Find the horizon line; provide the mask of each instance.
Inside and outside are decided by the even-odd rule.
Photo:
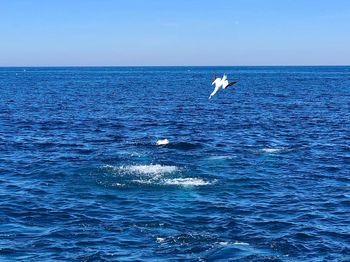
[[[0,65],[0,68],[50,68],[59,67],[63,68],[68,67],[333,67],[331,66],[338,67],[343,67],[350,66],[350,64],[316,64],[300,65],[296,64],[290,65],[286,65],[282,64],[278,65],[274,65]]]

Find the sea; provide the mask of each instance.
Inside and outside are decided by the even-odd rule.
[[[21,67],[0,68],[0,261],[350,261],[350,66],[304,67]],[[219,92],[210,99],[212,77],[225,74],[237,84]],[[158,146],[156,141],[164,139],[169,141]]]

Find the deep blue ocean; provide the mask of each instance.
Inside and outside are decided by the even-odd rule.
[[[0,68],[0,261],[40,261],[331,261],[350,261],[350,67],[90,67],[60,68]],[[239,80],[238,84],[218,93],[210,100],[212,76],[228,75],[229,80]],[[169,145],[156,146],[158,139],[169,139]]]

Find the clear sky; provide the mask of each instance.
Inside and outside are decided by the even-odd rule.
[[[108,65],[270,65],[350,65],[350,0],[344,0],[0,0],[0,66]]]

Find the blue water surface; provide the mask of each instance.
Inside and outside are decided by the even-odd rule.
[[[73,68],[0,68],[0,260],[43,261],[160,261],[164,260],[215,261],[350,261],[350,67],[116,67],[102,68],[77,67]],[[238,84],[220,92],[209,101],[212,75],[227,73],[229,80],[239,80]],[[155,145],[158,139],[168,139],[171,143],[161,146]]]

